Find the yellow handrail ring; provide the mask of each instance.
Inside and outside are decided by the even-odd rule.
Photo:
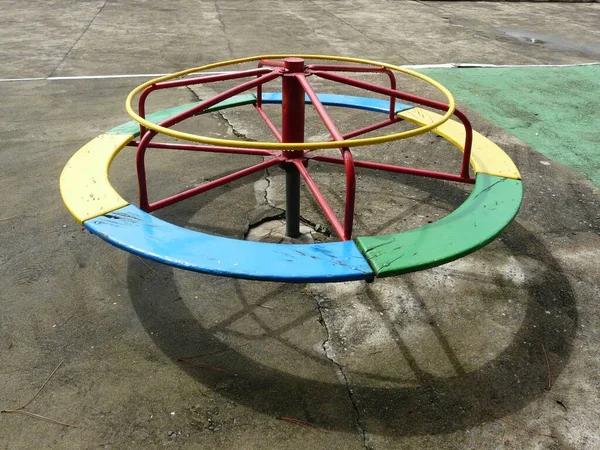
[[[364,146],[384,143],[416,136],[432,130],[440,126],[451,118],[455,110],[455,100],[449,90],[436,81],[424,75],[396,65],[363,59],[337,56],[294,54],[290,55],[274,54],[248,57],[210,64],[203,66],[189,69],[153,79],[135,88],[127,97],[125,107],[131,118],[149,130],[175,138],[200,143],[238,148],[249,148],[273,150],[309,150]],[[132,106],[134,98],[145,89],[154,84],[185,76],[193,73],[205,71],[227,66],[266,59],[281,59],[288,57],[297,57],[305,59],[326,60],[346,62],[382,67],[409,75],[424,81],[434,87],[444,95],[448,103],[448,110],[437,121],[409,130],[384,136],[366,138],[350,139],[342,141],[329,141],[298,143],[263,142],[220,139],[173,130],[147,120],[136,113]]]

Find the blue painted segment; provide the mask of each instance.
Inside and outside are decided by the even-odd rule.
[[[223,276],[259,280],[302,283],[311,282],[332,282],[374,279],[374,274],[368,263],[354,242],[350,241],[308,245],[298,244],[275,244],[246,241],[216,236],[186,229],[164,221],[144,212],[131,204],[111,213],[88,220],[83,224],[86,228],[106,241],[126,251],[166,264],[188,270]]]
[[[365,97],[330,94],[317,94],[318,98],[324,105],[344,107],[385,113],[389,112],[390,105],[389,100],[371,98]],[[282,93],[262,93],[262,102],[269,103],[278,104],[282,102]],[[412,105],[396,103],[396,113],[407,110],[412,109]],[[311,103],[309,98],[305,95],[305,102]]]

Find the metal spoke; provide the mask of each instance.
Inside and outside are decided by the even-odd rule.
[[[293,162],[304,179],[309,189],[313,194],[316,200],[322,209],[326,217],[334,229],[335,232],[341,240],[347,240],[350,238],[345,236],[344,228],[338,219],[333,210],[330,206],[306,168],[301,161],[293,160]]]
[[[475,178],[465,178],[461,176],[449,173],[432,171],[421,169],[416,169],[403,166],[390,165],[386,164],[359,160],[354,160],[353,164],[357,167],[373,169],[405,174],[421,176],[425,177],[472,184],[475,182]],[[344,164],[344,159],[318,155],[309,156],[309,159],[322,162],[337,164]]]
[[[278,153],[269,150],[255,149],[250,149],[218,146],[188,144],[166,143],[150,142],[147,146],[148,148],[169,149],[173,150],[194,151],[218,153],[222,153],[239,154],[259,156],[274,156]],[[139,141],[133,141],[128,144],[128,146],[139,146]]]
[[[148,211],[151,212],[170,205],[182,200],[186,199],[201,193],[226,184],[256,172],[270,167],[283,161],[283,157],[276,157],[233,173],[188,190],[148,205]]]

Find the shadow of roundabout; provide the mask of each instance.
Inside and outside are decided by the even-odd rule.
[[[359,411],[368,411],[368,432],[383,435],[416,435],[445,433],[472,427],[518,411],[547,391],[548,370],[542,347],[549,353],[553,378],[557,377],[567,363],[576,331],[578,319],[574,293],[558,262],[537,237],[516,220],[502,234],[501,243],[509,255],[532,258],[544,269],[544,276],[526,280],[522,287],[526,302],[520,327],[514,332],[508,346],[476,370],[447,377],[429,375],[416,387],[377,387],[352,384],[352,396]],[[165,266],[155,266],[163,280],[158,281],[145,277],[147,269],[132,255],[128,264],[128,287],[133,306],[144,327],[160,350],[200,383],[232,401],[273,417],[307,417],[306,404],[299,408],[298,403],[309,403],[312,411],[321,411],[311,421],[322,428],[353,432],[356,411],[352,409],[348,389],[339,383],[303,378],[287,371],[283,360],[279,369],[262,365],[221,339],[196,318],[202,304],[195,313],[182,301],[172,301],[181,297],[172,268]],[[295,300],[312,303],[313,299],[300,286],[263,282],[248,282],[197,274],[204,284],[235,283],[234,291],[243,297],[258,295],[264,302],[268,297],[284,295]],[[464,201],[465,195],[460,188],[447,184],[441,189],[438,181],[404,178],[403,183],[421,189],[454,208]],[[177,358],[201,350],[211,355],[210,365],[227,368],[226,372],[181,364]],[[179,224],[190,218],[194,212],[180,208]],[[214,191],[194,203],[211,201]],[[560,314],[545,314],[547,310],[560,311]],[[375,295],[367,289],[367,298]]]

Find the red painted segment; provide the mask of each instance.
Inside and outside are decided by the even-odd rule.
[[[263,75],[253,80],[248,81],[229,89],[202,102],[183,112],[169,118],[159,123],[160,126],[169,127],[197,114],[233,96],[265,83],[280,76],[280,71],[271,71],[267,75]],[[145,171],[145,155],[149,142],[158,134],[154,131],[146,131],[141,137],[136,155],[136,165],[138,176],[138,184],[140,208],[144,211],[148,212],[150,206],[148,198],[146,174]]]
[[[304,73],[304,60],[300,58],[287,58],[283,61],[287,72],[282,79],[282,142],[288,142],[293,143],[304,142],[305,124],[305,95],[301,85],[295,76],[291,76],[287,74]],[[284,153],[289,156],[299,156],[303,155],[304,151],[297,151]]]
[[[340,72],[363,73],[386,73],[390,81],[390,88],[395,90],[397,85],[396,78],[393,71],[385,67],[374,67],[354,65],[321,64],[312,64],[307,66],[308,73],[312,73],[314,71],[327,71]],[[390,95],[390,102],[389,119],[395,119],[395,98]]]
[[[343,148],[343,156],[346,181],[345,203],[344,214],[344,231],[343,240],[350,240],[351,238],[353,225],[355,206],[356,184],[356,178],[355,167],[352,154],[349,148]]]
[[[260,67],[265,66],[276,67],[280,67],[280,68],[284,67],[284,62],[281,61],[264,59],[259,61],[258,66]]]
[[[140,117],[145,118],[145,105],[148,95],[152,92],[156,90],[207,83],[223,81],[262,75],[267,74],[273,70],[269,68],[259,68],[243,71],[238,71],[226,74],[222,74],[192,78],[165,81],[148,86],[140,95],[138,102],[138,113]],[[144,134],[146,128],[140,125],[140,137]]]
[[[387,119],[384,121],[357,129],[350,132],[345,133],[342,135],[343,139],[349,139],[373,131],[377,130],[398,122],[403,121],[396,116],[392,119]]]
[[[267,114],[262,107],[262,101],[260,106],[258,100],[255,105],[255,108],[261,118],[262,118],[277,140],[279,142],[283,142],[283,139],[281,133],[274,123],[271,120]],[[260,93],[261,98],[263,93]],[[256,97],[258,98],[259,93]]]

